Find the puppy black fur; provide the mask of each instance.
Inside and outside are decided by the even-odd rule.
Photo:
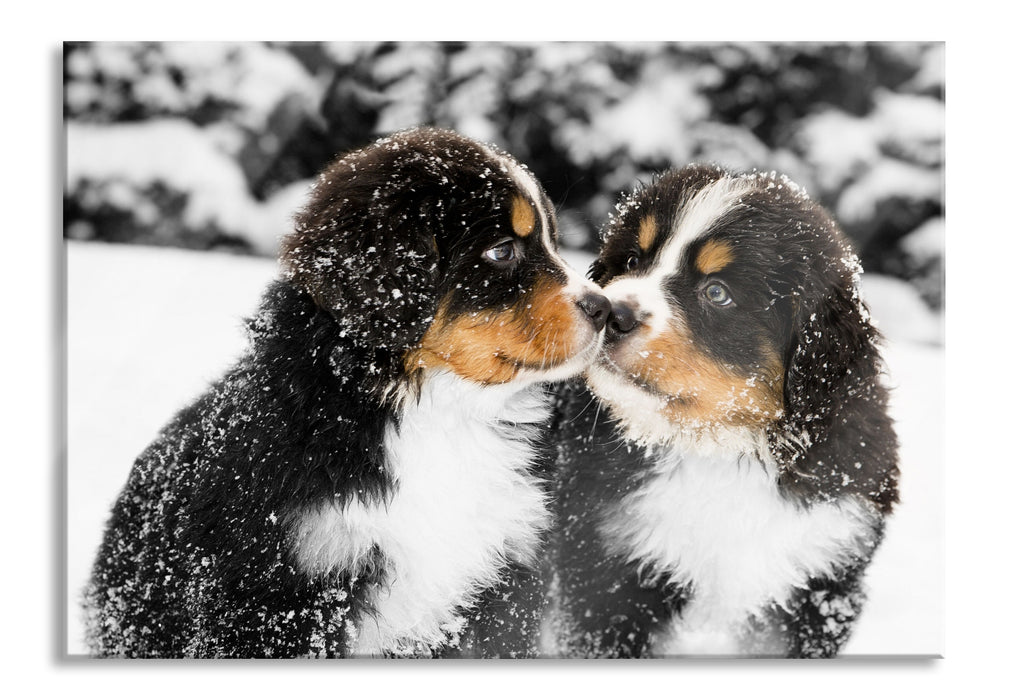
[[[376,543],[366,551],[350,550],[317,571],[307,567],[298,550],[305,514],[347,511],[380,513],[402,493],[395,458],[386,453],[387,440],[396,437],[405,412],[422,401],[432,372],[453,376],[455,356],[426,349],[425,338],[435,319],[507,319],[522,332],[535,333],[542,319],[528,316],[543,288],[555,290],[569,279],[551,247],[557,238],[553,209],[534,180],[505,154],[450,132],[424,128],[400,133],[340,159],[320,175],[308,206],[297,217],[294,232],[285,239],[281,258],[285,275],[270,286],[255,317],[248,324],[250,347],[234,368],[170,422],[137,460],[113,508],[86,593],[88,642],[94,655],[138,657],[333,657],[353,654],[363,620],[374,611],[376,595],[397,580],[386,551]],[[466,617],[457,645],[434,646],[404,638],[402,648],[381,647],[376,653],[526,655],[534,648],[538,621],[508,610],[509,590],[537,590],[528,567],[504,542],[496,575],[447,603],[445,613]],[[512,351],[510,364],[488,365],[483,357],[465,368],[477,393],[535,373]],[[537,444],[542,426],[517,419],[497,425],[491,418],[488,430],[504,446]],[[539,304],[580,330],[597,323],[556,294]],[[535,456],[514,468],[514,479],[535,498],[539,466]],[[520,521],[512,527],[531,537],[539,524]],[[541,365],[564,360],[550,344]],[[452,509],[453,493],[445,493],[439,509]]]
[[[557,524],[551,544],[552,610],[546,625],[547,653],[565,656],[659,656],[671,654],[728,654],[812,657],[835,656],[849,637],[866,598],[860,582],[898,496],[897,442],[889,415],[876,334],[857,292],[858,263],[830,215],[785,178],[763,174],[737,175],[706,165],[663,174],[619,204],[591,274],[609,296],[615,312],[601,358],[587,376],[599,399],[581,381],[571,382],[560,392],[555,427]],[[708,578],[688,569],[681,542],[659,557],[641,553],[661,549],[663,517],[677,518],[675,528],[719,528],[705,520],[710,511],[729,521],[748,506],[744,498],[725,506],[716,486],[701,494],[707,504],[684,516],[691,503],[668,504],[669,511],[646,522],[653,532],[622,514],[637,507],[663,479],[676,479],[693,459],[695,483],[705,484],[705,470],[722,469],[722,484],[761,470],[772,480],[774,513],[819,513],[827,518],[843,504],[859,515],[856,534],[813,574],[796,567],[786,593],[751,604],[733,624],[696,623],[696,629],[684,630],[691,604],[703,599],[717,618],[719,601],[709,602],[720,584],[735,589],[754,566],[726,561]],[[678,341],[633,347],[642,352],[618,355],[622,346],[647,330],[667,309]],[[724,412],[703,412],[707,393],[720,391],[723,383],[755,393]],[[729,645],[682,644],[689,631],[731,636]],[[651,413],[670,412],[658,429],[634,404],[661,395]],[[813,544],[791,551],[798,558],[814,558]],[[714,547],[699,556],[731,557]],[[774,547],[757,536],[754,545]],[[667,252],[682,246],[678,259]]]

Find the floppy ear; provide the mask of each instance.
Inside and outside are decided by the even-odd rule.
[[[800,299],[795,301],[793,313],[793,336],[786,360],[784,393],[786,421],[799,429],[814,430],[820,424],[829,423],[848,401],[859,393],[859,385],[866,377],[874,381],[878,373],[879,356],[875,343],[877,334],[869,320],[869,315],[852,282],[850,287],[839,284],[831,285],[824,296],[811,304]]]
[[[881,382],[881,358],[876,345],[877,335],[856,289],[835,286],[809,309],[797,304],[799,320],[786,366],[785,385],[785,417],[771,444],[782,468],[778,484],[800,499],[813,500],[825,495],[854,494],[872,500],[883,514],[889,512],[898,499],[897,438],[887,411],[888,390]]]
[[[394,161],[369,162],[369,168],[347,167],[347,161],[338,161],[320,176],[310,203],[296,218],[294,231],[282,241],[281,266],[288,279],[309,293],[320,308],[331,314],[338,326],[341,339],[389,369],[395,369],[406,351],[419,342],[436,312],[439,271],[439,239],[447,205],[438,195],[434,184],[418,177],[412,184],[409,196],[404,196],[401,187],[390,184],[397,181]]]

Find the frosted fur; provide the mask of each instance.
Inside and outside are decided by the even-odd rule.
[[[533,203],[542,225],[541,230],[546,231],[548,221],[545,209],[542,202],[540,188],[527,171],[511,159],[495,153],[487,149],[490,155],[501,162],[503,170],[509,174],[514,181],[524,189],[527,196]]]
[[[541,424],[550,414],[545,394],[537,387],[518,389],[513,385],[480,386],[446,373],[436,373],[426,381],[418,397],[406,402],[399,427],[388,425],[384,443],[394,487],[387,503],[369,507],[352,498],[343,510],[336,505],[303,513],[298,527],[297,554],[300,565],[309,573],[362,567],[373,547],[380,548],[388,572],[383,584],[368,595],[375,612],[360,621],[360,637],[352,653],[365,655],[433,648],[447,641],[460,625],[459,613],[483,590],[496,583],[507,558],[529,563],[549,518],[545,494],[527,468],[535,455],[529,431],[516,429],[516,424]]]
[[[858,264],[831,215],[788,182],[767,174],[736,176],[713,166],[696,165],[662,174],[618,208],[591,273],[611,301],[612,316],[602,354],[582,384],[572,381],[561,394],[557,421],[557,534],[551,539],[549,597],[538,639],[544,653],[578,657],[626,657],[688,655],[747,655],[815,658],[836,656],[847,641],[867,599],[861,582],[898,496],[897,449],[874,331],[855,291]],[[714,281],[732,289],[727,304],[706,295]]]
[[[665,577],[692,590],[691,600],[665,633],[656,634],[650,653],[655,656],[683,654],[740,654],[739,636],[749,616],[758,615],[771,603],[787,609],[792,591],[814,577],[827,575],[871,550],[875,517],[865,505],[851,497],[806,507],[781,497],[775,478],[756,460],[725,453],[704,455],[674,451],[658,462],[642,486],[617,503],[601,527],[609,547],[652,575]],[[762,653],[779,654],[783,649],[760,649]]]
[[[588,293],[600,293],[598,286],[584,278],[584,276],[575,271],[567,261],[559,255],[550,233],[553,229],[550,223],[544,203],[541,189],[529,172],[520,164],[486,146],[482,145],[491,157],[500,161],[503,170],[509,174],[515,183],[519,185],[533,203],[540,223],[540,234],[543,245],[551,261],[565,272],[567,279],[564,291],[573,299],[581,298]]]
[[[728,453],[753,454],[765,461],[772,459],[764,432],[758,428],[710,423],[702,420],[685,420],[672,422],[666,418],[664,412],[668,406],[669,398],[648,391],[628,381],[624,372],[605,359],[589,368],[586,378],[594,393],[605,398],[622,431],[622,438],[637,445],[654,447],[669,445],[687,446],[699,455]],[[747,397],[741,394],[719,405],[726,411],[730,410],[733,401],[746,401]]]
[[[692,195],[679,209],[672,223],[672,235],[662,249],[658,259],[646,275],[627,274],[606,284],[605,293],[611,300],[619,300],[637,308],[640,316],[647,325],[649,332],[636,334],[629,342],[642,347],[650,340],[660,335],[671,325],[683,326],[682,310],[663,292],[664,283],[683,269],[685,252],[688,246],[709,231],[714,224],[740,202],[740,198],[754,186],[749,181],[722,178],[705,186]],[[607,398],[629,440],[643,444],[668,444],[678,437],[689,436],[698,443],[712,443],[719,445],[735,442],[739,432],[741,451],[750,451],[754,438],[750,431],[724,430],[723,426],[717,426],[719,435],[712,434],[712,426],[671,423],[662,415],[668,399],[647,392],[625,380],[623,371],[604,362],[591,367],[587,375],[590,385],[602,396]]]
[[[755,455],[766,461],[772,458],[763,430],[743,426],[717,425],[697,420],[672,422],[665,418],[664,411],[668,405],[668,399],[645,390],[627,381],[620,370],[613,370],[603,362],[589,367],[586,377],[594,393],[605,398],[621,428],[623,439],[639,445],[655,447],[673,444],[687,446],[696,453],[702,455],[728,453]],[[730,409],[727,402],[724,409]],[[736,397],[745,400],[745,396]]]
[[[249,327],[250,351],[197,401],[183,409],[138,461],[116,505],[95,566],[88,602],[96,611],[88,630],[95,655],[247,658],[356,655],[527,656],[534,652],[536,611],[526,612],[514,603],[536,580],[530,564],[548,519],[546,486],[539,481],[545,455],[540,438],[551,417],[542,382],[568,378],[584,370],[599,349],[606,301],[589,282],[579,283],[557,261],[553,207],[529,172],[504,155],[447,130],[422,127],[399,133],[332,162],[317,178],[309,203],[296,214],[292,231],[280,241],[281,278],[270,285]],[[526,232],[520,254],[504,262],[485,255],[503,236]],[[516,219],[516,195],[532,200]],[[465,347],[477,347],[469,367]]]
[[[667,269],[656,264],[646,276],[638,276],[630,275],[616,279],[607,286],[605,293],[611,298],[638,305],[649,327],[649,333],[643,336],[645,340],[653,338],[661,334],[665,326],[673,317],[674,311],[662,290],[663,280],[675,273],[675,268]]]
[[[689,245],[710,230],[713,225],[740,203],[740,198],[754,186],[744,179],[721,178],[703,187],[686,201],[677,212],[672,224],[673,236],[661,252],[659,260],[655,267],[667,275],[682,267],[684,253]]]

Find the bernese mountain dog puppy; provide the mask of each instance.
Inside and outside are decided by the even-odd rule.
[[[88,643],[96,656],[157,657],[261,657],[439,655],[527,655],[535,648],[539,619],[507,608],[511,590],[537,589],[530,570],[549,516],[542,474],[542,430],[552,406],[543,385],[583,371],[600,347],[609,304],[598,288],[577,274],[557,255],[555,210],[534,177],[508,154],[449,131],[420,128],[398,133],[339,159],[321,173],[280,254],[282,276],[270,286],[249,326],[250,347],[234,368],[173,419],[136,462],[113,509],[86,593]]]
[[[625,197],[605,231],[601,254],[590,271],[612,303],[604,347],[583,383],[571,382],[562,394],[557,425],[557,527],[552,546],[552,604],[544,624],[545,654],[566,656],[619,656],[726,655],[822,657],[835,655],[848,638],[865,599],[860,582],[898,496],[897,444],[888,409],[876,334],[859,294],[860,263],[829,214],[787,178],[773,174],[733,174],[709,165],[667,172]]]

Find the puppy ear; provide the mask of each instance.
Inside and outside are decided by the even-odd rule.
[[[786,417],[794,425],[808,428],[832,418],[847,398],[854,397],[860,378],[868,377],[874,380],[878,373],[879,356],[875,343],[877,334],[870,322],[868,312],[852,279],[849,285],[831,285],[823,297],[810,303],[797,298],[793,303],[793,336],[786,360],[784,393]]]
[[[850,283],[829,287],[826,295],[811,306],[796,305],[798,323],[786,365],[784,394],[785,414],[779,430],[772,432],[772,446],[781,467],[778,485],[803,500],[812,501],[827,495],[855,494],[872,500],[883,514],[889,512],[898,499],[897,437],[887,412],[888,390],[881,381],[882,363],[877,344],[878,337],[852,278]]]
[[[444,221],[446,203],[437,196],[437,187],[420,172],[405,186],[402,171],[388,154],[373,147],[336,162],[320,175],[310,203],[296,217],[294,231],[283,240],[280,259],[283,272],[292,283],[308,292],[318,306],[335,318],[342,341],[370,356],[364,359],[392,369],[408,349],[419,342],[436,312],[439,271],[439,238]]]
[[[794,297],[792,343],[786,356],[784,390],[785,415],[772,437],[772,448],[783,470],[778,483],[802,498],[813,499],[824,493],[857,493],[871,497],[885,513],[896,499],[896,438],[886,410],[889,392],[880,381],[882,365],[877,343],[878,336],[860,296],[855,273],[846,271],[840,274],[828,272],[831,282],[806,284],[807,288],[825,289],[823,296],[813,299]]]

